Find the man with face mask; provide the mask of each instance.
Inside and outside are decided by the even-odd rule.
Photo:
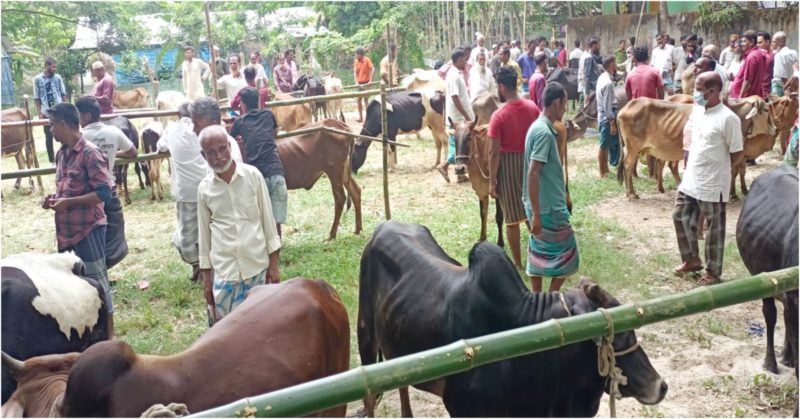
[[[737,115],[723,104],[720,98],[722,82],[717,72],[709,71],[698,75],[695,84],[694,101],[703,110],[693,114],[694,126],[687,167],[680,185],[673,212],[673,220],[683,263],[674,269],[675,274],[681,275],[702,270],[703,265],[699,255],[698,237],[696,231],[699,214],[705,215],[710,227],[706,238],[705,255],[707,268],[698,281],[698,285],[709,285],[719,282],[722,271],[725,233],[725,205],[729,198],[731,168],[740,163],[743,156],[743,143],[740,120]]]
[[[494,75],[497,85],[497,93],[500,99],[505,105],[492,114],[487,133],[491,141],[489,171],[490,195],[494,198],[498,199],[506,222],[506,232],[514,262],[518,270],[522,269],[520,245],[520,224],[527,221],[522,202],[522,179],[525,174],[525,166],[523,153],[525,149],[525,136],[530,126],[540,115],[539,109],[532,101],[520,99],[517,92],[517,72],[508,67],[500,67]]]

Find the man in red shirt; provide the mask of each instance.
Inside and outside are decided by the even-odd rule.
[[[534,61],[536,65],[536,69],[534,73],[531,77],[528,84],[530,96],[531,100],[536,104],[538,109],[543,109],[544,95],[544,90],[546,86],[546,81],[545,74],[547,74],[547,57],[545,53],[539,52],[534,55]]]
[[[248,65],[244,71],[245,80],[248,86],[255,88],[256,86],[256,80],[257,70],[254,66]],[[260,88],[259,97],[259,105],[258,109],[263,109],[270,95],[268,87],[268,83]],[[241,115],[245,114],[244,110],[240,108],[242,102],[240,94],[244,87],[236,93],[235,97],[231,100],[230,105],[232,110],[241,110]]]
[[[517,94],[517,73],[513,68],[502,66],[496,71],[494,76],[497,83],[498,96],[505,105],[496,111],[491,117],[488,129],[488,135],[491,141],[489,175],[491,196],[498,199],[506,222],[506,232],[515,265],[518,270],[522,269],[520,245],[520,232],[519,223],[528,222],[522,202],[522,182],[526,166],[524,161],[525,139],[529,128],[539,116],[540,111],[532,101],[520,99]]]
[[[761,97],[766,99],[771,92],[771,85],[773,76],[774,62],[774,54],[771,49],[771,37],[769,33],[765,32],[757,32],[757,46],[764,56],[764,66],[761,93]]]
[[[730,99],[736,99],[745,98],[751,96],[761,96],[762,92],[765,66],[765,58],[762,52],[756,47],[757,33],[751,29],[742,34],[743,61],[739,70],[735,77],[730,89],[729,96]]]
[[[656,99],[663,99],[665,92],[663,80],[660,72],[649,64],[649,48],[645,45],[640,45],[633,48],[633,61],[635,66],[627,76],[625,83],[626,96],[628,101],[640,97],[646,97]]]

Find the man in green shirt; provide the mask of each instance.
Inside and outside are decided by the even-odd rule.
[[[569,223],[570,214],[567,208],[564,177],[557,146],[557,134],[552,122],[561,120],[566,109],[567,97],[565,88],[555,81],[546,87],[544,93],[544,108],[542,113],[529,129],[526,138],[524,159],[529,168],[523,179],[523,202],[526,214],[530,221],[530,236],[528,250],[528,262],[526,272],[531,279],[533,292],[542,292],[542,277],[552,277],[549,291],[558,291],[568,276],[578,271],[579,255],[575,235]]]

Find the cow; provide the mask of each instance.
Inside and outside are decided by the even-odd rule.
[[[188,101],[183,93],[176,91],[163,91],[157,94],[155,103],[156,109],[160,111],[165,110],[177,110],[181,104]],[[161,122],[162,126],[166,126],[171,121],[176,121],[179,119],[176,112],[176,116],[160,117],[155,118],[156,121]]]
[[[480,242],[473,246],[469,254],[469,267],[463,267],[443,250],[425,226],[388,221],[378,226],[363,252],[360,264],[357,332],[359,353],[362,365],[374,365],[379,358],[392,359],[461,340],[540,323],[552,319],[583,314],[620,305],[617,300],[591,281],[583,279],[578,286],[563,293],[532,293],[527,289],[515,267],[502,249],[490,243]],[[461,373],[418,384],[414,387],[441,396],[450,416],[500,417],[595,416],[608,381],[598,374],[598,347],[590,340],[542,352],[486,365]],[[622,397],[635,397],[640,403],[653,404],[660,402],[666,394],[668,386],[651,365],[634,332],[615,333],[613,340],[616,362],[628,381],[619,387]],[[401,414],[410,417],[411,411],[406,389],[401,389]],[[364,400],[368,415],[374,415],[375,399],[373,394]]]
[[[298,79],[293,87],[293,90],[304,90],[304,97],[323,96],[326,94],[324,85],[318,80],[316,78],[305,75],[301,75]],[[314,123],[322,119],[322,116],[327,119],[329,117],[326,106],[324,101],[311,102],[313,121]]]
[[[473,99],[471,104],[475,115],[475,125],[478,126],[484,125],[489,123],[493,113],[502,106],[498,95],[494,92],[484,92]]]
[[[128,109],[143,108],[147,106],[147,100],[149,95],[146,89],[140,87],[129,91],[115,91],[113,97],[112,104],[115,109]]]
[[[151,193],[151,201],[157,200],[162,201],[164,192],[163,187],[160,181],[160,170],[163,159],[159,158],[150,160],[144,164],[150,179]],[[157,153],[157,143],[163,133],[163,127],[161,123],[157,121],[153,121],[144,126],[142,133],[142,144],[144,153]]]
[[[445,97],[441,92],[435,91],[431,97],[426,92],[392,92],[387,97],[387,135],[389,140],[396,141],[397,133],[416,133],[427,127],[431,129],[436,145],[437,151],[436,166],[441,162],[443,149],[446,153],[448,142],[444,124],[444,107]],[[373,99],[367,107],[366,116],[361,135],[376,137],[382,134],[381,118],[381,106],[380,101]],[[357,172],[365,162],[367,151],[372,141],[357,139],[353,153],[352,164],[353,174]],[[391,152],[395,151],[395,145],[391,145]],[[396,157],[391,160],[396,161]]]
[[[437,70],[422,70],[416,69],[412,74],[403,78],[401,85],[408,91],[422,91],[427,90],[444,92],[446,89],[444,80],[439,75]]]
[[[750,192],[745,200],[737,223],[736,232],[737,245],[743,262],[752,275],[798,266],[798,173],[796,168],[783,165],[756,178],[752,184]],[[794,290],[775,296],[784,303],[784,319],[786,331],[782,361],[784,365],[795,368],[795,374],[798,374],[798,291]],[[767,344],[764,366],[770,372],[778,374],[774,348],[774,330],[776,322],[775,297],[762,300],[763,305],[762,309],[767,327]]]
[[[779,97],[770,94],[770,99],[768,103],[770,107],[772,118],[776,126],[777,135],[776,140],[781,144],[781,155],[785,154],[786,148],[788,145],[789,136],[792,128],[798,116],[798,99],[796,95],[787,95]]]
[[[342,105],[343,101],[342,99],[337,99],[325,101],[326,113],[332,119],[340,118],[342,122],[346,122],[344,117]],[[326,95],[339,94],[344,92],[341,80],[333,75],[329,75],[323,78],[323,82]]]
[[[753,96],[748,98],[732,101],[724,101],[725,105],[729,107],[741,119],[744,142],[744,157],[737,166],[732,168],[730,195],[733,200],[738,199],[735,188],[736,175],[739,175],[741,188],[743,195],[748,193],[745,180],[746,168],[746,160],[754,160],[766,152],[772,150],[776,141],[776,128],[773,117],[774,110],[770,113],[770,105],[759,97]],[[788,105],[791,103],[783,103]]]
[[[546,77],[547,85],[553,82],[557,82],[564,86],[567,92],[568,99],[572,100],[572,108],[575,109],[577,100],[579,98],[578,87],[578,69],[562,68],[557,68],[548,73]]]
[[[336,291],[324,281],[297,278],[283,283],[254,287],[241,305],[215,325],[186,350],[171,356],[138,355],[128,344],[120,340],[101,342],[85,350],[71,366],[63,398],[55,407],[62,417],[137,417],[154,404],[184,403],[190,412],[199,412],[239,400],[343,372],[348,369],[350,338],[347,312]],[[315,413],[319,416],[345,416],[346,404]],[[20,383],[28,392],[26,401],[37,402],[37,388]],[[75,356],[68,354],[63,357],[67,360]]]
[[[33,155],[31,146],[32,142],[28,135],[28,127],[24,126],[18,127],[2,128],[2,132],[0,132],[0,141],[2,149],[2,157],[14,156],[20,171],[32,167]],[[16,108],[5,109],[1,111],[1,120],[3,123],[10,122],[19,122],[28,120],[27,115],[22,109],[15,107]],[[14,189],[19,189],[22,178],[17,178],[14,184]],[[29,177],[29,185],[32,193],[35,189],[33,179]]]
[[[25,253],[12,255],[0,261],[0,283],[2,287],[2,351],[9,356],[23,360],[44,355],[83,351],[92,344],[109,338],[108,315],[104,302],[105,294],[102,287],[93,279],[85,277],[84,264],[73,252],[56,254],[43,254]],[[14,377],[19,378],[4,362],[2,372],[2,402],[6,403],[18,386]]]
[[[287,189],[311,189],[320,177],[325,174],[331,184],[334,198],[334,218],[328,240],[335,240],[345,202],[348,197],[353,204],[355,212],[355,234],[360,234],[362,229],[361,190],[351,173],[350,167],[353,148],[353,139],[346,135],[325,131],[284,138],[276,140],[277,150],[283,165]],[[347,123],[328,119],[313,124],[309,127],[326,127],[350,132]]]
[[[122,116],[118,116],[105,121],[104,123],[119,128],[132,143],[137,150],[139,147],[139,135],[135,126],[126,118]],[[131,202],[128,189],[127,175],[129,164],[122,164],[114,166],[113,171],[115,178],[115,184],[119,196],[123,196],[125,203],[129,205]],[[139,162],[134,162],[134,167],[139,183],[141,189],[145,189],[145,185],[150,186],[151,180],[144,164]],[[144,174],[144,183],[142,180],[142,174]]]
[[[306,126],[312,122],[312,116],[311,105],[307,103],[292,105],[270,107],[276,119],[278,126],[285,131],[293,131]],[[290,94],[277,92],[275,98],[279,101],[297,99]]]

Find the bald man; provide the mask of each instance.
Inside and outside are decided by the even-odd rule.
[[[771,93],[779,96],[783,96],[783,86],[793,74],[793,65],[798,64],[798,56],[797,52],[791,49],[786,46],[786,34],[783,32],[777,32],[773,37],[773,42],[776,48],[774,50],[775,54],[774,59],[773,77],[771,87]]]
[[[691,147],[687,167],[680,185],[673,212],[673,219],[681,257],[683,263],[674,269],[675,274],[682,275],[703,270],[703,263],[699,255],[697,228],[700,213],[706,217],[710,226],[706,239],[705,250],[706,270],[698,280],[698,285],[710,285],[720,281],[724,250],[726,212],[725,205],[728,200],[731,177],[731,168],[740,163],[743,157],[743,137],[738,116],[721,102],[720,93],[723,85],[720,77],[715,71],[698,74],[693,95],[702,112],[693,112],[694,126],[703,128],[693,130]]]
[[[259,170],[252,166],[236,162],[231,156],[231,150],[227,132],[221,125],[211,125],[200,131],[199,140],[203,156],[212,170],[198,185],[198,223],[200,276],[204,285],[210,325],[226,315],[243,301],[247,293],[252,287],[266,283],[278,283],[280,278],[278,262],[281,242],[277,232],[266,184]]]
[[[701,56],[714,60],[715,64],[714,70],[719,74],[723,82],[723,88],[721,97],[723,101],[727,99],[728,93],[729,80],[726,71],[724,67],[719,60],[720,52],[718,47],[713,44],[709,44],[703,48]]]

